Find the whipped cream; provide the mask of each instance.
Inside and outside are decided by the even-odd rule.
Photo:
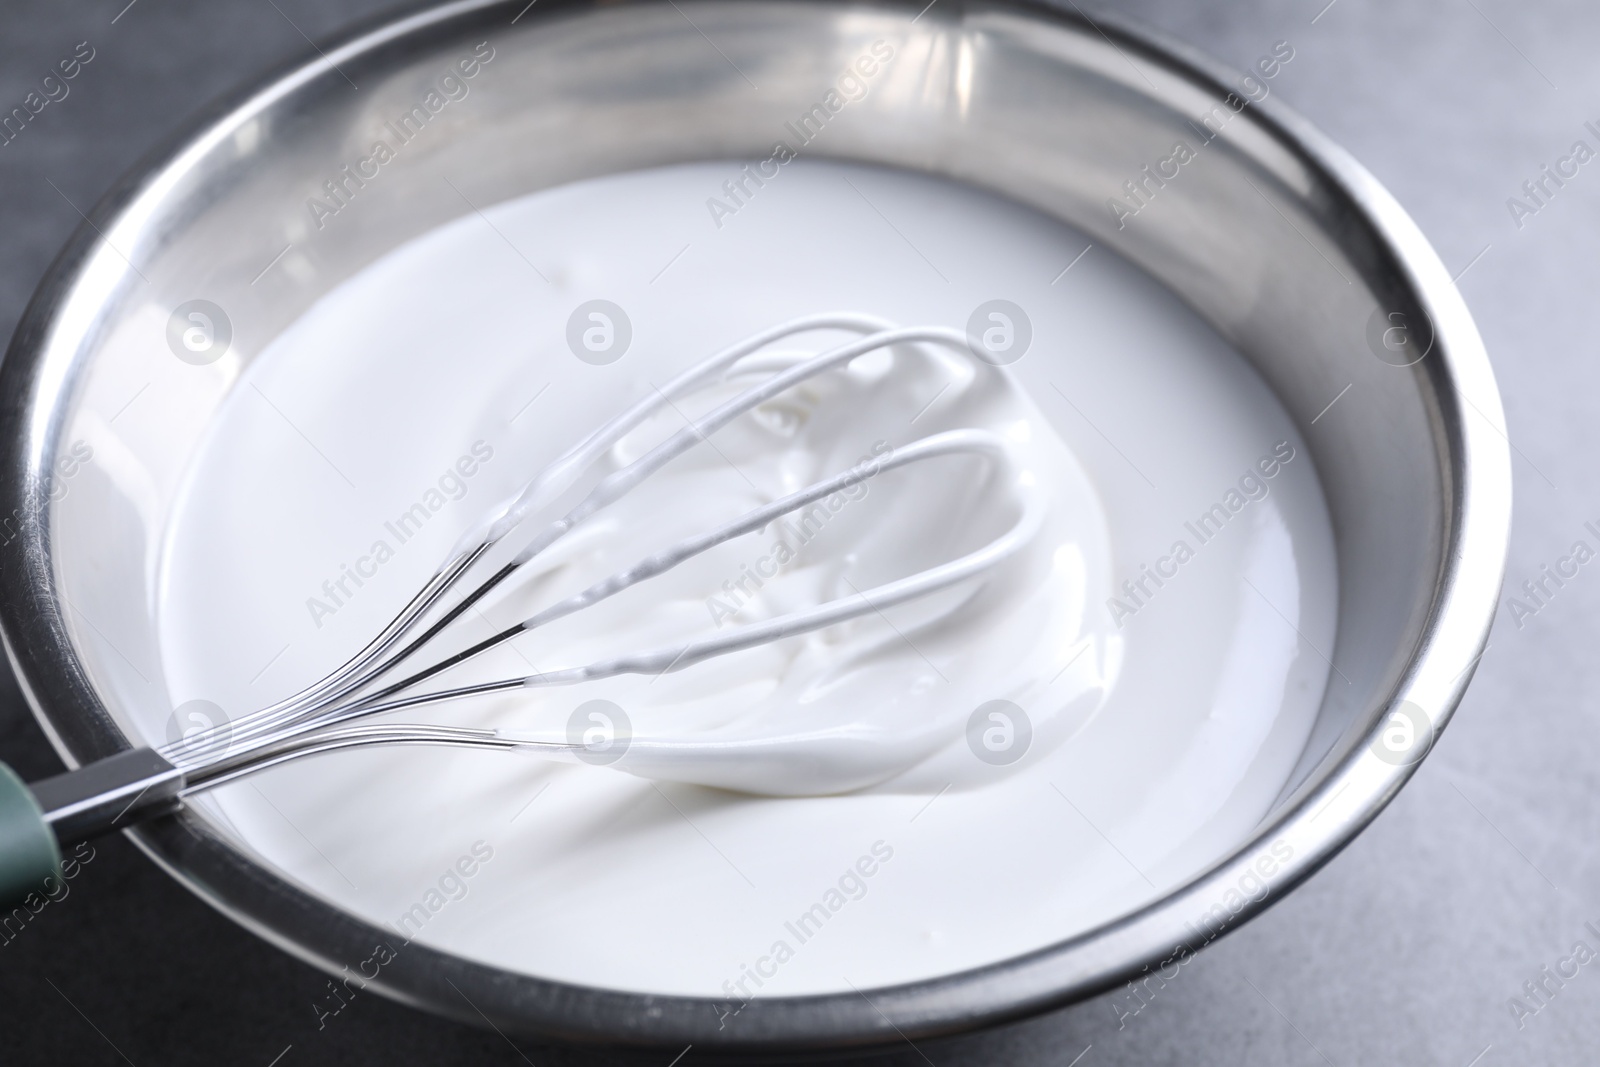
[[[1332,536],[1313,465],[1288,416],[1249,366],[1171,294],[1102,247],[1089,250],[1077,232],[1014,203],[931,177],[800,159],[733,227],[707,227],[702,193],[735,163],[690,164],[587,181],[507,202],[405,243],[336,287],[247,364],[199,450],[162,541],[157,601],[162,679],[172,704],[206,698],[236,717],[291,693],[338,666],[377,632],[469,532],[574,442],[702,357],[779,320],[844,307],[903,324],[965,328],[974,310],[1000,296],[1026,312],[1032,340],[1021,360],[996,368],[930,344],[868,355],[784,393],[730,424],[533,559],[524,576],[468,614],[437,655],[465,646],[667,545],[819,479],[938,433],[975,427],[1007,443],[1009,473],[977,456],[942,457],[873,475],[817,512],[732,541],[608,601],[502,646],[438,680],[449,685],[547,672],[761,621],[914,573],[979,547],[1011,527],[1030,497],[1040,508],[1023,545],[993,570],[922,600],[657,676],[630,675],[409,710],[401,718],[564,738],[581,709],[601,700],[625,712],[630,744],[607,764],[448,750],[368,750],[314,757],[220,789],[201,803],[259,858],[349,911],[445,950],[544,977],[614,988],[716,996],[780,940],[790,947],[761,996],[862,988],[952,972],[1035,949],[1119,916],[1204,868],[1250,832],[1285,784],[1320,705],[1336,621]],[[757,359],[645,420],[594,461],[589,481],[618,468],[755,379]],[[465,898],[421,927],[394,925],[439,872],[478,840],[496,855]],[[889,853],[864,894],[799,943],[784,930],[861,856]],[[594,300],[624,311],[629,343],[609,363],[583,358],[569,340],[568,319]],[[1203,544],[1184,531],[1280,445],[1296,455]],[[1130,601],[1123,587],[1183,541],[1192,549],[1154,594]],[[765,356],[774,367],[843,339],[839,333],[793,337]],[[331,614],[309,605],[378,546]],[[543,504],[519,534],[556,515],[588,481]],[[527,542],[513,534],[484,563],[496,567]],[[165,723],[153,710],[143,728],[159,743]]]

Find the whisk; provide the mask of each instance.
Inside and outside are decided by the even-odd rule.
[[[980,373],[997,373],[960,330],[934,326],[904,328],[862,313],[829,313],[791,320],[750,336],[697,363],[597,428],[529,480],[520,492],[469,529],[426,583],[367,645],[331,673],[277,703],[157,748],[135,748],[28,786],[0,763],[0,901],[37,886],[58,865],[61,847],[178,809],[188,796],[295,759],[350,748],[375,745],[419,745],[571,753],[585,746],[490,729],[363,721],[409,708],[534,687],[573,685],[623,674],[657,675],[687,669],[706,660],[829,627],[938,592],[991,570],[1022,547],[1039,522],[1039,503],[1026,492],[1015,523],[977,550],[874,587],[723,632],[562,669],[482,683],[418,691],[418,686],[518,636],[595,605],[718,546],[893,469],[959,453],[983,457],[1000,477],[1015,477],[1012,454],[1000,437],[971,427],[932,434],[867,460],[654,553],[466,648],[406,673],[401,670],[479,601],[556,543],[733,420],[805,381],[878,350],[938,346],[978,361]],[[678,430],[639,458],[600,478],[567,512],[536,527],[525,548],[469,589],[467,580],[493,548],[572,489],[619,440],[667,405],[730,377],[754,373],[767,377]],[[810,357],[796,358],[761,351],[786,338],[822,330],[860,335]]]

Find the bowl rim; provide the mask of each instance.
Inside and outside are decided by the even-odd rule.
[[[466,1022],[579,1043],[760,1051],[866,1047],[955,1033],[1032,1015],[1093,996],[1150,967],[1189,938],[1177,925],[1178,903],[1210,900],[1251,868],[1264,842],[1290,832],[1306,844],[1284,863],[1270,893],[1247,902],[1225,925],[1224,934],[1260,914],[1336,855],[1384,808],[1420,763],[1375,766],[1363,743],[1351,746],[1329,769],[1259,826],[1254,837],[1185,883],[1129,914],[1042,949],[955,974],[859,992],[754,999],[739,1007],[715,998],[656,995],[579,986],[499,969],[411,942],[364,988]],[[18,534],[0,543],[0,638],[34,716],[70,767],[131,747],[102,705],[72,647],[52,571],[46,482],[71,383],[46,378],[41,365],[55,322],[114,219],[150,193],[156,179],[219,127],[230,127],[350,59],[434,27],[518,11],[523,0],[460,0],[445,5],[382,16],[343,34],[340,43],[288,63],[206,110],[122,176],[89,213],[44,275],[0,364],[0,408],[9,418],[0,437],[0,503],[20,518]],[[1500,399],[1481,340],[1454,282],[1417,226],[1374,177],[1274,95],[1250,106],[1254,122],[1345,197],[1435,328],[1434,358],[1426,369],[1446,437],[1436,447],[1450,458],[1442,560],[1427,618],[1388,707],[1412,695],[1426,698],[1436,730],[1448,722],[1486,645],[1505,565],[1510,522],[1510,464]],[[393,931],[356,918],[255,863],[192,813],[182,812],[126,832],[151,859],[202,900],[272,944],[337,977],[397,938]],[[921,13],[960,21],[969,11],[1002,10],[1091,33],[1221,99],[1238,73],[1164,34],[1110,13],[1087,14],[1072,0],[984,0]],[[605,0],[551,0],[522,14],[530,25],[599,8]],[[914,13],[922,3],[872,0],[879,11]],[[1311,832],[1307,822],[1342,798],[1337,817]],[[1477,410],[1482,423],[1465,417],[1458,397]],[[850,7],[846,0],[808,0],[823,7]],[[1388,716],[1379,715],[1366,732],[1374,738]]]

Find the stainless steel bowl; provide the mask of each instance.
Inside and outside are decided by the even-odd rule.
[[[3,639],[39,720],[71,765],[128,748],[129,666],[106,648],[151,648],[148,554],[184,463],[227,388],[198,392],[168,412],[159,440],[117,435],[119,458],[79,490],[58,466],[81,419],[111,420],[132,389],[117,387],[178,305],[200,294],[231,309],[238,358],[247,360],[329,288],[400,243],[472,210],[541,188],[605,173],[696,159],[769,156],[776,130],[819,100],[844,67],[880,37],[897,43],[891,91],[873,91],[807,152],[939,174],[997,192],[1071,222],[1167,284],[1247,356],[1299,422],[1327,495],[1337,541],[1340,595],[1334,683],[1292,783],[1254,837],[1197,879],[1121,919],[1030,955],[938,979],[855,994],[759,999],[729,1017],[715,1001],[574,988],[411,945],[372,985],[393,998],[474,1023],[592,1042],[749,1049],[842,1048],[961,1031],[1076,1001],[1249,919],[1328,860],[1394,797],[1456,705],[1483,646],[1502,576],[1510,513],[1510,470],[1499,399],[1485,352],[1457,289],[1416,226],[1368,173],[1299,118],[1231,73],[1137,29],[1085,19],[1074,4],[678,0],[607,3],[466,0],[379,27],[270,81],[122,180],[95,210],[42,282],[1,368],[0,504],[19,520],[0,550]],[[387,934],[285,881],[227,841],[192,809],[131,833],[141,848],[191,890],[262,937],[331,972],[366,958]],[[427,143],[402,153],[359,193],[362,209],[319,229],[306,199],[364,153],[368,130],[414,102],[418,87],[485,38],[496,51],[493,76],[473,85],[474,105],[433,115]],[[1119,219],[1107,200],[1211,125],[1203,157],[1153,190],[1135,219]],[[61,521],[63,485],[100,516],[91,528]],[[251,284],[284,247],[288,284]],[[1270,892],[1240,894],[1252,882],[1271,861]],[[1333,417],[1318,418],[1348,385],[1353,393]]]

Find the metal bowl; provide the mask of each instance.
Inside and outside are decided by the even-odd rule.
[[[1510,515],[1510,470],[1499,397],[1481,341],[1448,274],[1413,222],[1366,171],[1268,94],[1265,68],[1247,81],[1142,31],[1086,18],[1075,4],[676,0],[608,3],[465,0],[378,27],[268,82],[120,181],[42,281],[1,367],[0,505],[18,520],[0,548],[0,629],[40,723],[70,765],[129,748],[130,665],[107,649],[150,649],[148,558],[182,466],[234,378],[166,410],[160,439],[135,439],[111,426],[141,352],[160,347],[171,310],[200,294],[230,309],[238,358],[248,360],[324,292],[400,243],[476,208],[588,176],[704,158],[766,158],[783,123],[807,112],[875,39],[895,41],[894,71],[806,152],[932,173],[997,192],[1072,223],[1169,286],[1244,354],[1276,391],[1309,442],[1333,520],[1340,582],[1336,675],[1295,776],[1253,838],[1199,877],[1121,919],[1023,957],[926,981],[850,994],[758,999],[733,1016],[711,1001],[560,985],[412,944],[371,985],[395,999],[474,1023],[580,1041],[743,1050],[841,1049],[961,1031],[1068,1004],[1199,946],[1263,910],[1342,848],[1396,794],[1458,702],[1486,638],[1503,572]],[[242,925],[330,973],[363,960],[389,935],[285,881],[222,836],[193,808],[131,834],[176,879]],[[363,205],[332,226],[306,203],[360,160],[371,129],[415,102],[419,87],[485,39],[495,51],[494,75],[473,85],[475,105],[431,115],[428,141],[382,165],[382,179],[343,187]],[[70,485],[69,436],[82,419],[101,419],[120,453],[91,487]],[[62,525],[62,489],[94,495],[99,522]],[[1202,144],[1201,159],[1172,168],[1173,144]],[[271,260],[294,284],[252,285]],[[1271,865],[1270,892],[1241,895]]]

